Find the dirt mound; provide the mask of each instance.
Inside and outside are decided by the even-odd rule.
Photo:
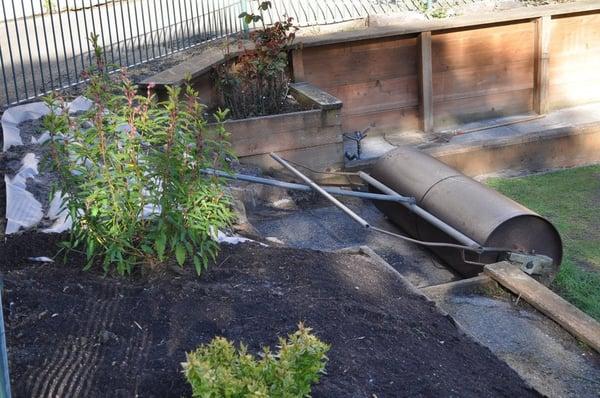
[[[442,315],[431,302],[411,291],[404,282],[363,256],[281,248],[271,248],[250,244],[225,246],[217,262],[199,278],[189,268],[182,272],[126,279],[104,276],[98,273],[81,271],[81,259],[75,257],[69,265],[28,263],[25,259],[30,247],[39,246],[34,255],[50,255],[41,248],[45,241],[51,251],[56,239],[49,237],[45,240],[38,236],[35,246],[21,238],[13,238],[3,250],[1,269],[5,280],[3,297],[12,385],[15,396],[156,397],[182,397],[191,393],[181,373],[180,362],[184,361],[186,352],[218,335],[247,344],[252,352],[258,352],[262,344],[275,345],[279,336],[294,331],[299,321],[304,321],[323,340],[332,344],[326,374],[312,392],[315,397],[480,396],[536,396],[516,374],[488,350],[461,333],[450,319]]]

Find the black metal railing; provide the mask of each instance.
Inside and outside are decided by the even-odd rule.
[[[65,88],[82,83],[81,72],[89,67],[93,60],[92,48],[88,38],[91,32],[97,33],[109,64],[130,67],[180,51],[214,39],[241,32],[247,28],[238,17],[241,12],[255,9],[258,3],[254,0],[2,0],[0,8],[0,77],[2,84],[0,91],[0,108],[35,98],[55,89]],[[293,17],[299,26],[307,26],[340,22],[364,17],[368,15],[419,9],[422,0],[273,0],[271,9],[266,12],[265,21],[269,23],[286,15]]]

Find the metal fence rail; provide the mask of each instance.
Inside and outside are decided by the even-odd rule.
[[[80,73],[92,64],[92,49],[88,37],[91,32],[97,33],[109,63],[115,66],[133,66],[177,52],[211,40],[240,32],[245,28],[238,16],[243,11],[251,11],[258,3],[254,0],[1,0],[0,13],[0,63],[1,69],[0,108],[40,96],[52,90],[77,85],[82,81]],[[264,18],[269,23],[287,15],[293,17],[299,26],[335,23],[360,18],[372,14],[420,9],[420,0],[274,0]]]

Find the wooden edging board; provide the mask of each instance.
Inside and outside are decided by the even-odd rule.
[[[500,262],[484,266],[484,273],[504,287],[516,294],[547,316],[556,322],[562,327],[581,341],[600,353],[600,323],[589,316],[522,271],[515,265],[508,262]],[[430,300],[428,296],[405,279],[399,272],[367,246],[343,249],[338,251],[347,253],[362,254],[371,258],[374,262],[393,274],[411,291]],[[459,329],[465,334],[470,335],[464,328],[453,319]],[[487,283],[486,277],[477,279],[477,283]],[[439,311],[448,317],[448,314],[436,305]]]
[[[522,298],[541,312],[553,320],[577,338],[595,350],[600,353],[600,323],[574,306],[528,275],[521,271],[518,267],[506,261],[484,266],[484,273],[515,294]]]
[[[426,296],[439,296],[460,293],[467,293],[482,289],[489,289],[498,287],[497,283],[491,278],[485,275],[480,275],[466,279],[462,279],[450,282],[419,288]]]

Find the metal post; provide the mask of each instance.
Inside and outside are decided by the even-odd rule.
[[[0,375],[1,378],[0,383],[0,396],[3,398],[11,398],[11,392],[9,370],[6,341],[4,320],[2,308],[3,308],[2,301],[3,281],[0,277],[0,366],[1,370]]]
[[[307,185],[292,183],[266,178],[235,173],[236,174],[229,174],[219,170],[209,169],[205,169],[201,171],[208,175],[212,175],[224,178],[232,179],[282,188],[283,189],[287,189],[303,191],[312,191],[311,187]],[[340,196],[355,197],[364,199],[384,201],[395,202],[415,203],[415,199],[410,197],[406,197],[395,195],[380,194],[347,190],[336,187],[321,187],[327,192],[333,195]]]

